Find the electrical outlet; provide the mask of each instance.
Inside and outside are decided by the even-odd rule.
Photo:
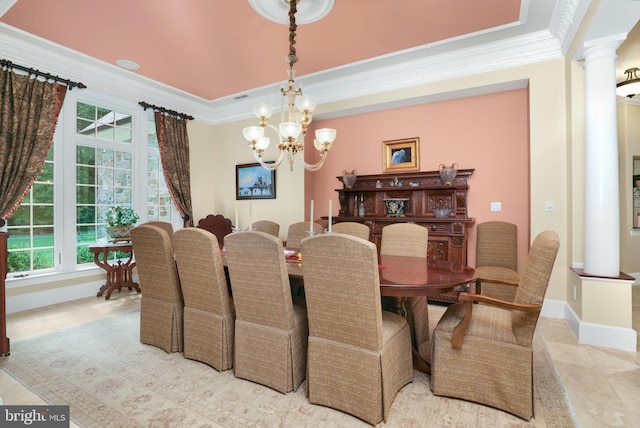
[[[497,212],[502,210],[501,206],[501,202],[491,202],[491,206],[490,204],[491,210],[493,212]]]

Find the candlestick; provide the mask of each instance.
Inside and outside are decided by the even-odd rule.
[[[329,203],[329,209],[328,226],[328,232],[332,232],[332,200],[330,200]]]
[[[237,228],[239,227],[238,220],[238,203],[236,200],[235,207],[235,222],[234,226]]]
[[[314,208],[314,200],[311,200],[310,207],[310,225],[309,230],[310,236],[312,235],[313,231],[313,226]]]

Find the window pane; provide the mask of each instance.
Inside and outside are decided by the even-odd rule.
[[[23,249],[31,247],[31,228],[15,228],[10,231],[11,234],[8,240],[8,247],[11,251],[11,249]]]
[[[33,251],[33,270],[42,269],[49,269],[54,267],[54,248],[49,248],[47,249],[41,249]]]
[[[76,149],[76,163],[82,165],[96,165],[95,158],[95,149],[91,147],[78,146]]]
[[[10,251],[8,254],[8,266],[9,272],[13,273],[24,272],[29,272],[31,269],[31,250],[22,250],[20,251]]]
[[[98,149],[97,161],[97,165],[113,168],[114,164],[114,151],[110,150]]]
[[[9,220],[11,226],[26,226],[30,225],[31,221],[31,208],[29,204],[23,203],[14,213]],[[12,230],[12,234],[10,238],[13,236],[14,230]]]
[[[77,226],[76,243],[95,243],[96,239],[95,226]]]
[[[95,203],[95,187],[81,186],[76,187],[76,202],[79,204],[84,204]]]
[[[94,259],[94,257],[92,253],[88,250],[88,245],[84,245],[82,246],[78,246],[77,249],[76,258],[76,262],[77,264],[81,264],[92,263]]]
[[[33,229],[33,247],[36,248],[49,247],[53,247],[54,243],[53,234],[54,232],[53,227],[37,227]]]
[[[35,182],[32,189],[33,195],[33,203],[46,203],[53,204],[53,200],[54,188],[52,184],[42,184]]]
[[[53,163],[49,161],[50,162],[45,162],[41,171],[39,175],[36,180],[36,181],[41,182],[53,182]]]
[[[76,182],[79,184],[95,184],[95,168],[91,166],[77,166],[76,171]]]
[[[53,206],[33,206],[33,225],[53,225],[53,221],[54,211]]]
[[[129,129],[125,129],[118,127],[115,130],[116,134],[115,137],[115,141],[120,142],[132,143],[132,131]]]
[[[94,120],[96,119],[96,107],[92,105],[86,104],[79,101],[76,105],[76,116],[79,118]]]
[[[96,222],[96,216],[95,218],[96,210],[96,206],[76,206],[76,216],[78,224],[86,224],[90,223],[92,224]]]

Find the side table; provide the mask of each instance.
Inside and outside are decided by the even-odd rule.
[[[141,291],[139,286],[132,278],[132,271],[136,264],[133,260],[133,250],[131,242],[123,242],[119,243],[97,244],[89,247],[89,251],[94,254],[94,260],[95,264],[103,269],[107,272],[107,280],[106,284],[102,286],[96,296],[101,297],[106,291],[105,300],[109,300],[112,291],[116,289],[120,292],[122,287],[126,287],[130,290],[135,289],[139,294]],[[128,258],[125,262],[119,259],[115,263],[109,263],[109,253],[114,252],[121,252],[130,254]],[[102,260],[100,260],[100,254],[102,254]]]

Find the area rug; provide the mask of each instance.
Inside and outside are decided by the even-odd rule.
[[[363,421],[333,409],[310,404],[306,397],[306,382],[295,392],[284,395],[263,386],[235,378],[232,371],[218,372],[205,364],[185,359],[181,353],[166,354],[162,349],[139,343],[139,311],[135,310],[92,322],[12,343],[11,356],[0,359],[0,367],[51,405],[70,405],[71,419],[82,427],[321,427],[368,427]],[[416,371],[414,381],[403,388],[396,396],[389,419],[379,426],[400,427],[571,427],[576,425],[566,402],[565,394],[543,340],[538,332],[535,341],[535,418],[528,422],[496,409],[459,400],[433,396],[429,386],[429,377]]]

